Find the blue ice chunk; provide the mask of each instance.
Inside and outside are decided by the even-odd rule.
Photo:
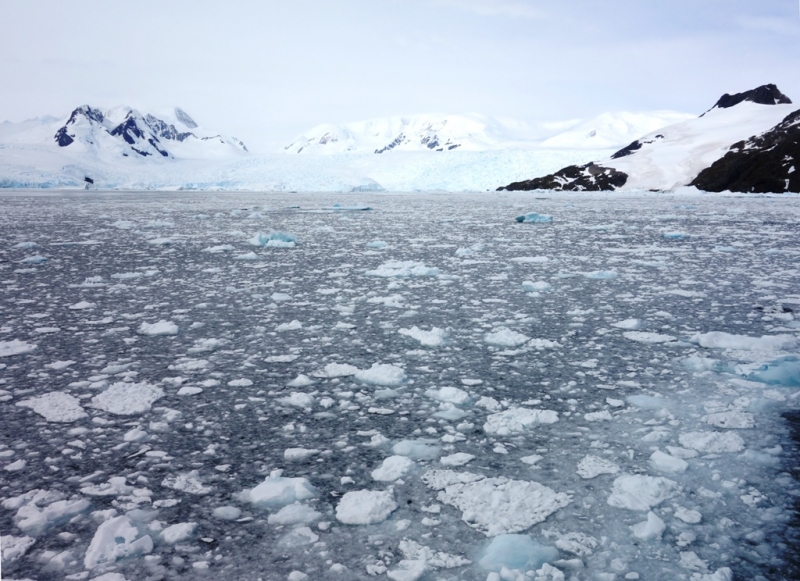
[[[746,379],[771,385],[777,385],[789,387],[800,387],[800,360],[796,357],[791,356],[758,365],[745,365],[737,367],[736,372]]]
[[[279,243],[284,243],[288,244],[297,242],[297,237],[294,235],[279,231],[273,231],[268,234],[259,233],[249,240],[249,243],[254,246],[258,246],[262,247],[268,245],[271,241],[275,241]]]
[[[329,210],[342,212],[353,211],[368,211],[373,209],[370,206],[362,205],[351,205],[345,206],[338,203],[334,203],[330,208],[326,208]],[[362,191],[360,190],[353,190],[356,191]],[[367,191],[372,191],[370,190],[364,190]]]
[[[384,248],[388,245],[385,241],[379,240],[375,240],[370,242],[365,245],[370,248]]]
[[[557,549],[536,543],[528,535],[512,534],[506,534],[495,537],[483,551],[478,563],[481,568],[488,571],[500,572],[503,567],[514,570],[524,571],[540,569],[544,563],[550,563],[558,558],[559,554]]]
[[[636,407],[644,409],[660,409],[672,407],[672,402],[663,398],[645,395],[633,395],[626,398],[627,402]]]
[[[553,221],[553,216],[544,214],[533,213],[529,213],[524,215],[516,217],[515,220],[519,223],[548,223]]]
[[[677,231],[669,231],[667,232],[662,232],[661,236],[666,239],[676,240],[680,239],[684,239],[689,237],[689,235],[683,232]]]

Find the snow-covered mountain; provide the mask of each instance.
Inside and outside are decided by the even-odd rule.
[[[548,148],[575,149],[602,149],[619,147],[644,134],[692,116],[671,111],[659,111],[652,113],[631,113],[627,112],[605,113],[593,119],[541,124],[531,126],[519,121],[499,119],[477,114],[463,115],[442,115],[438,114],[383,118],[340,125],[322,125],[315,127],[282,149],[286,153],[297,154],[386,153],[404,151],[420,151],[437,152]]]
[[[704,170],[725,156],[733,145],[764,133],[774,128],[796,109],[789,98],[784,95],[773,85],[765,85],[749,91],[733,95],[726,94],[708,111],[699,117],[673,124],[654,131],[634,141],[606,159],[580,166],[570,166],[546,176],[513,183],[499,189],[518,190],[549,189],[579,191],[592,191],[625,189],[669,190],[688,185]],[[750,140],[751,147],[758,147],[760,142]]]

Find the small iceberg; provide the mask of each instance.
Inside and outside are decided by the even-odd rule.
[[[520,216],[515,217],[516,222],[521,223],[549,223],[553,221],[553,217],[552,215],[533,213],[530,213]]]
[[[296,246],[297,241],[297,237],[291,234],[278,231],[273,231],[268,234],[260,233],[257,234],[248,241],[251,245],[261,247],[288,248],[292,248]]]

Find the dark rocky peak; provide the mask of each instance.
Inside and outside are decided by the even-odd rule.
[[[174,112],[177,119],[179,121],[188,128],[193,129],[198,127],[197,123],[184,111],[180,107],[175,107]]]
[[[169,124],[149,114],[144,119],[145,121],[152,131],[157,137],[169,140],[183,141],[187,138],[194,135],[190,132],[179,132],[173,124]]]
[[[104,119],[104,115],[100,110],[91,108],[88,104],[83,106],[76,108],[71,114],[65,125],[75,124],[80,116],[82,116],[97,123],[103,123]]]
[[[789,104],[793,102],[778,89],[776,85],[772,84],[767,84],[745,92],[732,95],[725,93],[717,102],[713,108],[728,108],[733,107],[742,102],[751,102],[764,105]]]
[[[109,132],[113,136],[121,136],[128,144],[132,145],[136,144],[138,140],[144,139],[145,135],[142,125],[146,125],[140,115],[135,111],[130,111],[126,116],[123,122]]]

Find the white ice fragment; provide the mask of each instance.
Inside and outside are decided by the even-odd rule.
[[[468,402],[471,396],[466,391],[453,387],[443,387],[433,390],[427,390],[425,393],[426,396],[441,402],[451,403],[455,405],[462,405]]]
[[[503,534],[520,532],[544,520],[550,515],[571,502],[571,495],[557,492],[536,482],[513,480],[504,477],[487,478],[479,474],[453,472],[449,470],[432,470],[423,475],[422,479],[429,487],[439,491],[437,497],[439,501],[462,510],[462,520],[472,527],[491,537]]]
[[[325,376],[331,378],[353,376],[360,370],[357,367],[347,364],[330,363],[325,366],[323,371]]]
[[[91,407],[118,415],[130,415],[142,413],[148,411],[154,402],[166,395],[161,388],[143,382],[135,383],[116,382],[103,392],[93,397]]]
[[[614,480],[612,492],[607,501],[611,507],[633,510],[646,511],[679,493],[680,488],[676,482],[663,477],[653,477],[642,475],[623,475]]]
[[[461,466],[466,464],[475,458],[475,456],[467,453],[459,452],[441,458],[440,463],[446,466]]]
[[[0,549],[2,549],[2,561],[5,563],[10,563],[23,556],[36,541],[34,538],[28,536],[16,537],[9,535],[3,535],[0,539]]]
[[[647,520],[630,527],[635,537],[645,540],[649,540],[660,539],[663,533],[666,529],[666,525],[664,523],[656,514],[651,511],[649,511],[647,515]]]
[[[755,427],[755,422],[753,414],[739,410],[731,410],[722,412],[708,414],[705,418],[706,422],[712,426],[727,429],[749,429]]]
[[[277,399],[279,403],[292,406],[306,408],[311,408],[314,403],[314,399],[311,395],[301,392],[292,392],[289,396]],[[307,377],[302,375],[299,377]]]
[[[281,508],[277,513],[271,514],[268,518],[268,523],[275,525],[286,525],[309,524],[322,518],[322,514],[310,507],[299,502],[295,502]]]
[[[522,288],[527,292],[539,292],[546,291],[551,289],[551,285],[544,281],[535,281],[537,282],[529,281],[524,281],[522,284]]]
[[[133,428],[125,433],[123,437],[123,441],[128,442],[138,442],[148,440],[149,436],[147,432],[137,427],[138,428]]]
[[[695,510],[691,510],[681,506],[677,506],[675,510],[675,517],[684,522],[688,524],[696,524],[702,521],[702,514]]]
[[[194,470],[186,473],[168,476],[162,481],[161,485],[165,487],[195,495],[205,495],[211,492],[213,488],[204,486],[200,479],[198,470]]]
[[[636,331],[628,331],[622,334],[626,338],[632,341],[648,344],[653,344],[666,343],[676,341],[676,336],[648,332]]]
[[[392,448],[392,452],[396,455],[405,456],[412,459],[419,460],[432,460],[437,458],[441,452],[441,447],[437,445],[435,440],[403,440],[395,444]]]
[[[308,377],[308,376],[304,374],[300,374],[286,385],[289,387],[306,387],[313,384],[313,380]]]
[[[605,421],[609,421],[613,420],[613,416],[611,414],[608,410],[603,410],[596,412],[592,412],[584,414],[584,419],[589,422]]]
[[[619,472],[619,467],[614,463],[609,460],[601,458],[597,456],[587,455],[578,463],[577,470],[578,475],[584,479],[591,479],[603,474],[615,474]]]
[[[237,520],[241,515],[241,510],[237,507],[229,506],[216,507],[212,513],[212,517],[222,520],[226,520],[230,521]]]
[[[394,455],[383,460],[381,466],[372,471],[371,475],[374,480],[388,482],[394,481],[402,477],[416,466],[415,462],[406,456]]]
[[[275,329],[276,331],[280,332],[296,330],[301,329],[303,326],[301,322],[297,320],[290,321],[292,322],[279,324]]]
[[[502,436],[524,433],[533,427],[540,424],[552,424],[558,422],[558,413],[551,410],[546,410],[523,408],[510,408],[501,412],[489,415],[486,422],[483,427],[484,431],[488,434]]]
[[[688,463],[682,459],[674,457],[659,450],[655,450],[648,460],[651,467],[660,472],[676,474],[685,472],[688,467]]]
[[[309,458],[319,453],[319,450],[315,449],[297,448],[289,448],[284,451],[284,459],[288,461],[301,461]]]
[[[198,525],[193,522],[188,522],[186,523],[180,523],[169,526],[161,531],[160,536],[163,541],[168,544],[173,545],[177,543],[184,542],[192,537]]]
[[[37,348],[37,344],[32,344],[19,340],[14,339],[10,341],[0,341],[0,357],[7,357],[17,355],[30,353]]]
[[[418,328],[416,325],[411,328],[409,329],[402,328],[397,331],[402,335],[407,336],[419,342],[421,345],[429,347],[436,347],[442,345],[446,339],[446,334],[444,330],[433,326],[429,332]]]
[[[736,432],[690,432],[679,435],[679,442],[683,447],[695,450],[702,453],[712,453],[710,454],[739,452],[744,449],[744,441]]]
[[[204,391],[203,388],[191,386],[184,386],[179,389],[177,393],[178,396],[188,396],[200,394]]]
[[[392,387],[400,385],[405,381],[407,377],[403,369],[390,364],[380,364],[376,363],[366,370],[360,370],[355,374],[355,378],[360,381],[367,384]]]
[[[141,323],[138,332],[143,335],[150,336],[178,335],[178,326],[171,321],[159,320],[158,322],[150,324],[151,323]]]
[[[398,506],[394,498],[393,490],[389,489],[384,491],[359,490],[346,493],[341,499],[336,508],[336,517],[341,523],[356,525],[376,524],[385,521]]]
[[[239,378],[241,379],[231,380],[226,384],[230,387],[248,387],[253,385],[253,381],[249,379],[245,378]]]
[[[532,540],[529,535],[513,534],[503,534],[495,537],[482,552],[478,564],[483,570],[499,572],[503,569],[525,571],[540,569],[545,563],[551,562],[558,558],[558,549],[541,545]]]
[[[317,492],[306,478],[288,478],[281,475],[282,471],[276,470],[260,484],[251,490],[243,491],[242,498],[257,506],[268,507],[280,507],[315,497]]]
[[[70,423],[88,416],[80,404],[80,400],[69,394],[57,391],[48,393],[32,398],[21,401],[16,403],[16,406],[27,407],[43,417],[50,422]]]
[[[369,276],[374,276],[388,278],[402,278],[431,276],[438,276],[440,272],[438,268],[427,267],[422,263],[411,261],[389,261],[384,263],[374,270],[368,270],[364,273]]]
[[[613,326],[621,329],[630,330],[635,330],[641,328],[641,321],[637,319],[625,319],[625,320],[614,323]]]
[[[541,264],[549,262],[550,259],[546,256],[524,256],[520,257],[515,257],[510,259],[511,262],[519,263],[524,264]]]
[[[119,516],[109,519],[100,525],[94,535],[85,555],[84,562],[85,569],[92,569],[99,566],[113,564],[118,558],[150,553],[153,549],[153,541],[149,535],[141,536],[138,529],[132,523],[131,519],[126,516]]]
[[[710,333],[696,334],[689,340],[705,348],[763,351],[776,351],[792,349],[797,345],[797,341],[795,337],[791,335],[781,335],[763,336],[759,338],[732,334],[721,332],[708,332]]]
[[[292,300],[291,295],[284,293],[275,292],[270,295],[270,299],[275,302],[283,302]]]
[[[487,344],[498,347],[517,347],[526,343],[531,339],[529,337],[523,334],[504,327],[498,327],[495,331],[484,336],[484,340]]]

